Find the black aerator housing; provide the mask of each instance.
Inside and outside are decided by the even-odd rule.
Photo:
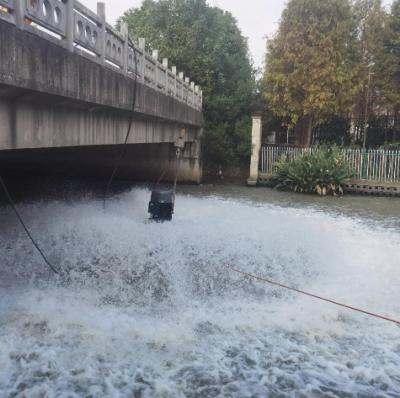
[[[174,194],[173,190],[153,190],[151,196],[151,200],[149,204],[148,212],[149,212],[151,216],[150,218],[156,221],[168,221],[172,220],[172,215],[174,211]]]

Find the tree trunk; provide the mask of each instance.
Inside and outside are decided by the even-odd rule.
[[[307,115],[300,118],[298,122],[295,127],[295,142],[296,146],[305,147],[309,147],[311,143],[312,129],[312,121],[311,117]]]

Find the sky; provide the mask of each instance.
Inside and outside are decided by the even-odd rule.
[[[285,6],[286,0],[208,0],[209,4],[216,6],[231,12],[238,22],[244,36],[248,39],[250,54],[257,68],[262,68],[265,56],[266,42],[266,38],[272,36],[276,31],[278,27],[280,16]],[[140,7],[142,0],[103,0],[106,4],[106,13],[108,22],[114,24],[117,18],[123,14],[123,12],[132,7]],[[96,10],[96,0],[79,0],[85,5],[94,11]],[[387,5],[391,4],[391,0],[382,1]]]

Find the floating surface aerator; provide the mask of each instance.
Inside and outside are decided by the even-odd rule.
[[[172,220],[172,216],[174,209],[174,190],[166,190],[158,189],[152,191],[151,198],[149,205],[148,211],[150,214],[152,219],[156,221],[168,221]]]

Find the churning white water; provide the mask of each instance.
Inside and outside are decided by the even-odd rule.
[[[210,196],[178,195],[173,222],[160,224],[148,222],[146,213],[149,191],[135,188],[109,201],[106,213],[102,212],[101,201],[90,199],[72,202],[45,201],[21,205],[20,209],[51,261],[62,269],[63,277],[59,278],[49,273],[6,207],[0,208],[1,227],[0,240],[0,397],[327,397],[400,397],[400,328],[395,325],[278,289],[230,272],[225,268],[226,264],[334,299],[400,319],[400,230],[334,213]]]

